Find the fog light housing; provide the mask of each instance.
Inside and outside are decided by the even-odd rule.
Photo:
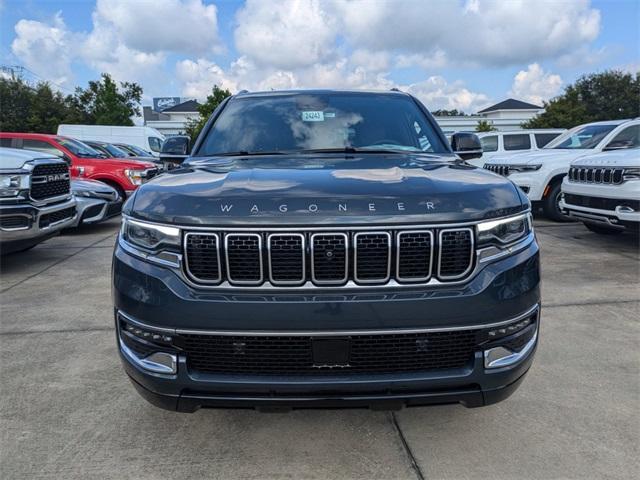
[[[509,366],[514,364],[526,357],[535,346],[537,340],[538,328],[538,311],[533,314],[515,321],[511,323],[487,330],[485,335],[487,340],[483,345],[484,367],[487,369],[499,368]]]
[[[119,331],[119,342],[121,350],[127,359],[139,367],[150,372],[165,374],[177,374],[177,352],[173,346],[173,335],[163,332],[155,331],[148,328],[144,328],[132,323],[118,313]]]

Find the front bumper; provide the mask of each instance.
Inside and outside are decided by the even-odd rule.
[[[0,238],[2,242],[2,248],[4,252],[28,247],[40,240],[53,235],[63,229],[72,226],[78,217],[75,198],[71,197],[69,199],[50,205],[36,207],[30,204],[6,205],[0,206],[0,217],[11,218],[23,218],[24,223],[14,228],[0,228]],[[65,213],[62,217],[58,219],[60,213]],[[55,220],[50,221],[51,217]]]
[[[544,196],[544,192],[546,185],[544,175],[539,172],[535,172],[531,173],[511,173],[507,178],[512,181],[526,193],[530,201],[541,201]]]
[[[169,269],[148,263],[130,255],[117,245],[114,255],[113,272],[114,276],[113,291],[115,309],[151,331],[172,336],[185,332],[209,334],[218,333],[251,335],[259,334],[338,335],[342,337],[375,331],[392,333],[409,329],[426,330],[487,328],[493,324],[510,321],[536,309],[540,302],[538,244],[534,241],[522,251],[489,264],[465,284],[461,285],[368,291],[344,289],[339,292],[278,293],[206,291],[191,288]],[[178,352],[175,356],[175,373],[162,373],[162,368],[152,371],[136,361],[121,343],[120,322],[116,322],[119,350],[126,371],[140,393],[154,404],[171,410],[192,411],[202,407],[295,408],[310,407],[369,407],[397,408],[404,406],[459,402],[467,406],[487,405],[505,398],[517,388],[532,361],[537,344],[537,332],[522,355],[506,366],[487,368],[482,347],[478,348],[464,366],[458,368],[376,374],[339,372],[321,375],[285,375],[202,373],[191,368],[188,357]]]
[[[586,222],[602,224],[609,227],[621,229],[626,228],[637,230],[640,225],[640,210],[637,205],[640,200],[640,189],[636,182],[619,185],[578,184],[565,181],[562,186],[563,196],[559,205],[567,216]],[[580,200],[582,204],[577,204],[572,198]]]
[[[92,224],[99,223],[119,214],[120,214],[122,207],[122,201],[120,200],[109,202],[104,199],[76,196],[78,215],[73,225],[76,227],[82,224]]]

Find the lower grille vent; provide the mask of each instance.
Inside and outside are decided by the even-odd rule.
[[[314,360],[313,336],[226,336],[185,334],[179,336],[191,371],[215,374],[314,374],[319,375],[347,373],[374,374],[381,373],[422,371],[463,368],[472,362],[477,342],[477,330],[379,335],[354,335],[346,338],[345,364],[337,366],[319,365]]]

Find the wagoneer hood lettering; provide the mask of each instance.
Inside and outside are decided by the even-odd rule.
[[[393,216],[396,221],[424,221],[427,214],[429,221],[455,221],[488,218],[524,208],[522,200],[512,183],[485,171],[454,162],[447,157],[437,160],[411,155],[369,155],[344,158],[310,157],[283,160],[276,157],[263,157],[214,160],[203,162],[167,174],[142,188],[135,197],[135,215],[149,221],[213,225],[243,221],[250,216],[257,222],[273,223],[286,222],[316,223],[320,221],[340,222],[341,217],[353,222],[359,216],[365,221]]]

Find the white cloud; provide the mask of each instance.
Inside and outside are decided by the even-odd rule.
[[[292,0],[277,2],[271,2],[259,0],[247,0],[246,4],[237,13],[237,27],[234,35],[237,50],[259,64],[282,69],[287,69],[309,65],[326,60],[332,55],[338,30],[337,20],[324,9],[325,5],[318,0]]]
[[[561,90],[563,82],[559,75],[544,71],[539,64],[535,63],[529,65],[527,70],[522,70],[517,73],[514,79],[509,95],[515,98],[539,105],[544,101],[556,96]]]
[[[15,26],[16,36],[11,45],[12,53],[22,61],[26,67],[40,76],[63,86],[71,86],[73,78],[71,67],[71,63],[75,50],[76,43],[71,33],[67,28],[59,11],[53,18],[50,24],[43,22],[23,19],[17,22]]]
[[[182,52],[192,54],[207,53],[220,46],[217,25],[217,10],[215,5],[206,5],[200,0],[127,0],[97,0],[94,16],[102,27],[114,29],[118,37],[129,49],[151,54],[163,51]]]
[[[466,113],[474,113],[491,103],[489,97],[484,94],[471,91],[460,80],[449,84],[442,76],[431,76],[425,80],[402,88],[403,89],[419,98],[429,110],[445,109],[450,110],[455,109],[463,111]]]
[[[409,54],[419,54],[427,58],[443,51],[450,63],[464,63],[474,62],[484,65],[501,66],[557,57],[594,40],[598,36],[600,27],[600,14],[598,10],[591,8],[588,0],[554,1],[544,0],[533,3],[525,0],[472,0],[463,5],[455,1],[426,3],[420,0],[406,0],[401,5],[391,0],[381,0],[375,1],[358,0],[347,3],[330,3],[335,15],[343,19],[345,34],[354,45],[372,50],[391,50]]]
[[[194,97],[203,100],[211,91],[213,85],[217,85],[222,88],[227,88],[232,91],[238,91],[237,84],[229,78],[222,68],[216,64],[205,59],[200,58],[195,61],[189,60],[185,60],[179,61],[176,65],[176,77],[182,85],[182,96],[187,97]]]

